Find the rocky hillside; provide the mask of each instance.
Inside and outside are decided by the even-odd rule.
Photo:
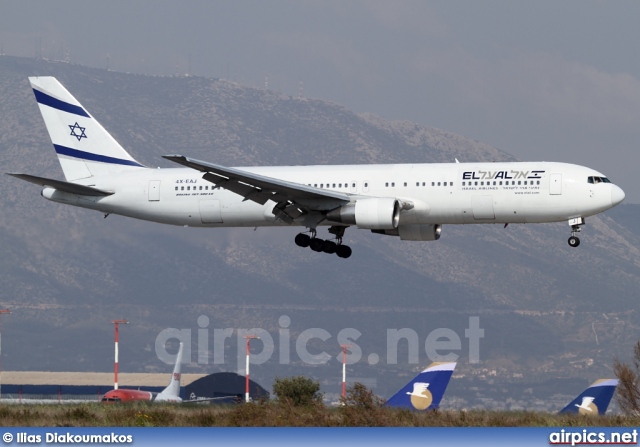
[[[640,281],[639,206],[624,205],[588,221],[578,250],[567,247],[568,225],[445,226],[440,242],[412,243],[351,229],[345,235],[355,254],[347,261],[297,248],[293,243],[296,228],[211,230],[175,228],[58,205],[40,198],[39,187],[2,175],[0,202],[0,305],[11,307],[13,314],[3,318],[3,367],[10,369],[110,371],[112,358],[111,319],[125,317],[133,322],[122,331],[121,368],[131,371],[170,369],[157,360],[154,342],[165,328],[190,329],[195,352],[198,316],[208,316],[209,350],[214,349],[214,328],[266,328],[276,338],[273,358],[251,371],[268,389],[274,376],[304,373],[322,379],[325,392],[338,392],[339,361],[319,366],[304,365],[294,354],[296,336],[308,328],[323,328],[333,336],[325,342],[311,341],[314,352],[339,353],[337,334],[343,328],[359,329],[363,359],[351,367],[350,377],[362,379],[385,397],[402,385],[406,374],[428,362],[423,347],[426,336],[436,328],[451,328],[461,337],[460,379],[450,387],[459,405],[500,405],[500,383],[509,383],[519,390],[557,378],[574,378],[580,385],[608,373],[614,354],[625,358],[640,335],[636,306]],[[508,153],[452,133],[407,122],[392,122],[367,114],[358,115],[335,103],[315,99],[295,98],[218,79],[157,77],[118,73],[62,63],[1,56],[0,65],[0,163],[4,171],[63,178],[27,79],[31,75],[55,75],[138,160],[150,166],[171,166],[161,155],[175,152],[230,166],[321,164],[514,160]],[[410,328],[417,332],[422,346],[418,365],[407,365],[406,342],[400,346],[399,365],[387,365],[387,329]],[[486,335],[481,342],[481,364],[468,364],[468,344],[464,334],[470,316],[479,316]],[[195,353],[186,373],[236,369],[236,335],[222,344],[227,351],[224,364],[198,364]],[[279,359],[279,318],[285,314],[290,318],[292,364],[282,365]],[[476,381],[491,391],[491,402],[479,400]],[[368,365],[369,354],[379,354],[379,364]],[[543,386],[537,394],[554,392]]]

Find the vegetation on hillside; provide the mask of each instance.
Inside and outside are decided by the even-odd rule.
[[[614,372],[619,381],[616,395],[616,399],[623,413],[629,416],[640,417],[640,341],[634,345],[634,357],[631,365],[623,363],[617,359],[614,360]]]

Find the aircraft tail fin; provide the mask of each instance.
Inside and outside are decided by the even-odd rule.
[[[618,379],[599,379],[592,384],[558,413],[575,413],[591,415],[604,415],[612,398],[618,384]]]
[[[179,349],[176,357],[176,361],[174,369],[168,386],[161,392],[156,400],[173,400],[171,399],[179,400],[180,390],[181,373],[181,369],[183,350],[183,343],[180,343]]]
[[[456,362],[435,362],[430,365],[396,393],[392,397],[387,400],[386,405],[393,407],[399,407],[420,410],[438,409],[456,365]]]
[[[131,156],[86,110],[55,77],[28,77],[47,129],[67,181],[74,181],[80,179],[111,174],[144,167]]]

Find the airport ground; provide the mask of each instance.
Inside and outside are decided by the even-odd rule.
[[[637,427],[640,423],[640,418],[620,415],[600,416],[560,415],[538,412],[463,411],[440,411],[418,412],[381,407],[356,406],[328,407],[321,404],[297,407],[276,402],[259,402],[250,404],[218,405],[187,405],[153,404],[106,405],[97,403],[58,405],[34,405],[0,404],[0,426],[87,427],[112,426],[133,427],[284,427],[288,426],[305,427],[356,427],[365,426],[412,427],[495,427],[612,426]]]

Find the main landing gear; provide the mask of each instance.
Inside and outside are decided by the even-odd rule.
[[[569,220],[568,222],[571,227],[571,235],[568,240],[569,246],[574,247],[578,247],[580,244],[580,239],[575,235],[581,231],[581,226],[585,224],[584,218],[574,218]]]
[[[346,227],[331,226],[328,232],[336,236],[335,240],[324,240],[316,237],[316,232],[314,229],[310,230],[311,235],[304,233],[299,233],[295,238],[296,245],[303,247],[309,247],[316,252],[322,252],[330,254],[335,254],[341,258],[349,258],[353,252],[350,247],[342,244],[342,240]]]

